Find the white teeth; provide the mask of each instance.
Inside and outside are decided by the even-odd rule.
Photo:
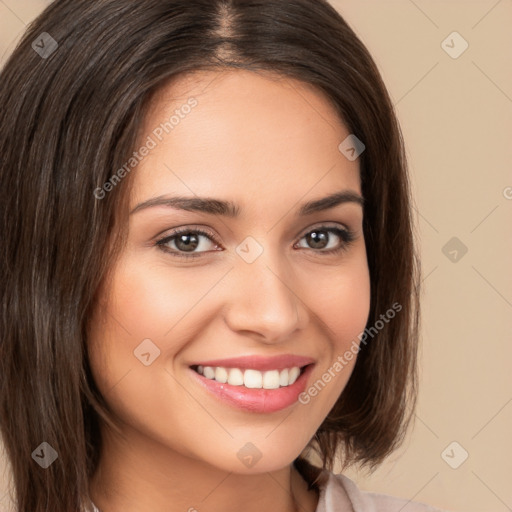
[[[240,386],[244,384],[244,377],[243,373],[240,369],[234,368],[229,370],[228,375],[228,384],[236,386]]]
[[[264,372],[263,377],[263,383],[262,385],[264,389],[275,389],[279,388],[280,384],[280,375],[278,370],[273,370]]]
[[[215,380],[218,382],[222,383],[226,383],[228,379],[228,374],[225,368],[221,367],[216,367],[215,372]]]
[[[298,367],[294,367],[290,369],[288,378],[289,380],[289,384],[293,384],[297,379],[300,373],[300,369]]]
[[[206,367],[203,368],[203,376],[209,379],[214,379],[215,375],[215,371],[214,368],[206,366]]]
[[[248,369],[244,370],[237,368],[211,367],[198,365],[197,372],[206,378],[214,380],[221,383],[227,383],[234,386],[243,386],[254,389],[276,389],[280,387],[285,387],[293,384],[299,376],[301,371],[299,367],[294,367],[281,370],[271,370],[262,372],[252,369]]]
[[[244,371],[244,386],[248,388],[256,388],[254,389],[262,388],[263,376],[261,372],[253,369],[249,369]]]

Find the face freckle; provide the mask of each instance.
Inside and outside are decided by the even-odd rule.
[[[311,86],[296,81],[244,71],[202,72],[184,76],[157,94],[144,120],[142,142],[152,139],[155,143],[132,172],[128,242],[112,270],[112,280],[90,325],[89,347],[94,378],[120,421],[135,451],[143,443],[163,445],[169,453],[202,461],[228,472],[250,472],[237,455],[249,440],[262,455],[258,471],[272,471],[290,464],[306,446],[345,387],[357,358],[350,360],[306,403],[299,402],[296,395],[286,407],[288,383],[276,389],[257,390],[259,375],[274,383],[277,375],[264,376],[273,368],[252,369],[248,378],[252,386],[239,386],[240,394],[215,392],[203,382],[210,379],[196,371],[199,363],[245,357],[264,365],[264,358],[273,358],[281,380],[283,367],[305,367],[296,382],[306,391],[351,347],[365,327],[369,312],[370,284],[362,222],[363,214],[358,160],[348,160],[337,147],[350,134],[326,98]],[[299,215],[301,206],[338,193],[337,205]],[[198,201],[207,197],[236,206],[236,216],[224,203]],[[267,393],[266,407],[262,411],[257,394]],[[162,128],[175,112],[176,117],[168,133]],[[180,204],[175,198],[196,200]],[[176,230],[184,231],[171,239]]]

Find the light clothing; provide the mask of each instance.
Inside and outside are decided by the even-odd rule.
[[[444,512],[437,508],[421,503],[377,493],[363,491],[359,490],[355,483],[345,475],[332,473],[327,471],[322,472],[323,481],[319,483],[320,496],[316,512]]]

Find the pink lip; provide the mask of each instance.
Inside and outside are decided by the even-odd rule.
[[[233,386],[227,383],[220,383],[212,379],[208,379],[201,375],[191,368],[190,369],[193,378],[197,379],[198,383],[223,402],[240,409],[252,412],[261,413],[270,413],[278,411],[290,406],[297,402],[299,396],[304,390],[314,365],[309,363],[302,371],[298,378],[292,385],[273,389],[252,389],[241,386]],[[241,361],[236,359],[238,368],[255,368],[245,365],[239,365]],[[224,366],[216,362],[210,366]],[[275,365],[267,369],[277,369]],[[298,364],[293,364],[291,366],[303,366]],[[283,365],[285,368],[290,366]]]
[[[195,366],[199,365],[204,366],[231,368],[249,369],[253,369],[261,371],[270,370],[281,370],[286,368],[299,367],[299,368],[315,362],[312,358],[302,356],[298,356],[290,354],[284,354],[277,356],[269,357],[253,355],[227,359],[221,359],[205,361],[194,363],[189,366]]]

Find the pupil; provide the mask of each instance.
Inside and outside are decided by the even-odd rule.
[[[309,234],[308,239],[308,243],[314,248],[321,248],[325,247],[327,240],[327,235],[325,231],[314,231]]]
[[[186,233],[179,236],[176,241],[176,244],[179,249],[184,249],[189,252],[194,250],[198,245],[198,236],[190,233]],[[181,247],[180,244],[185,244]],[[192,239],[192,241],[189,240]]]

